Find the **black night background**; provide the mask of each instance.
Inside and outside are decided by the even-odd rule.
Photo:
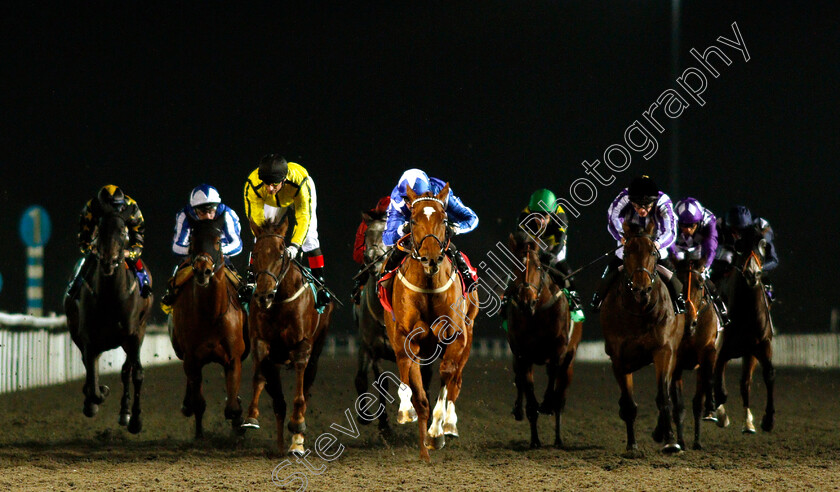
[[[532,190],[545,187],[566,198],[572,181],[585,176],[581,161],[599,159],[665,90],[678,88],[671,66],[670,2],[430,2],[421,10],[390,4],[381,9],[348,4],[276,7],[257,11],[229,3],[158,6],[144,3],[2,6],[0,181],[0,272],[3,276],[0,310],[21,313],[25,307],[25,250],[18,233],[19,215],[31,204],[42,204],[52,216],[53,235],[46,247],[45,311],[61,312],[61,296],[79,254],[76,244],[78,212],[103,184],[115,183],[138,202],[146,220],[145,260],[154,274],[158,299],[176,259],[169,250],[176,211],[186,203],[193,185],[212,183],[244,221],[242,185],[262,154],[276,151],[306,167],[317,183],[319,230],[330,286],[347,300],[356,268],[350,253],[361,212],[389,192],[404,169],[415,166],[450,182],[455,193],[480,216],[479,228],[456,242],[477,262],[512,229]],[[570,223],[569,259],[574,267],[588,262],[614,244],[606,229],[606,210],[613,197],[637,174],[651,174],[674,200],[693,195],[718,215],[734,204],[744,204],[773,224],[781,265],[772,275],[779,300],[774,307],[779,332],[827,332],[831,308],[840,306],[836,292],[838,201],[838,30],[837,5],[817,2],[776,7],[764,2],[733,8],[729,2],[684,2],[678,70],[699,65],[688,51],[718,44],[734,62],[708,81],[703,107],[693,101],[678,120],[679,177],[671,176],[671,127],[657,137],[659,149],[649,161],[634,151],[632,163],[610,186],[598,188],[598,199]],[[731,23],[737,22],[751,59],[716,42],[719,36],[734,39]],[[349,308],[334,316],[333,333],[350,333],[353,327]],[[588,301],[601,266],[582,272],[579,285]],[[498,320],[481,318],[476,336],[502,336]],[[253,236],[243,227],[246,250],[234,262],[244,269]],[[600,338],[596,317],[590,314],[584,337]],[[164,321],[157,308],[152,321]]]

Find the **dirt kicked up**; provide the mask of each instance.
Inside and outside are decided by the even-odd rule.
[[[308,465],[275,450],[276,432],[270,398],[265,394],[261,403],[261,429],[236,438],[223,418],[224,392],[221,368],[212,365],[205,369],[207,408],[205,419],[206,440],[193,442],[193,422],[179,414],[186,382],[180,364],[147,369],[143,390],[144,431],[136,437],[117,425],[120,383],[117,375],[103,377],[113,392],[94,419],[82,416],[81,381],[0,396],[0,490],[281,490],[273,480],[288,482],[282,489],[297,490],[305,483],[307,490],[664,490],[765,490],[840,489],[840,372],[779,368],[777,378],[777,418],[774,432],[741,435],[742,413],[738,391],[739,366],[731,366],[727,378],[732,425],[724,430],[704,422],[701,439],[706,449],[664,457],[650,437],[656,419],[652,368],[637,373],[635,388],[639,412],[637,426],[642,458],[624,458],[625,427],[618,414],[618,388],[607,364],[577,364],[561,431],[567,449],[559,450],[545,444],[553,442],[553,417],[540,416],[539,429],[544,448],[529,450],[528,421],[516,422],[510,413],[515,395],[509,362],[474,359],[467,365],[459,407],[459,438],[448,440],[445,449],[433,452],[430,466],[419,461],[415,423],[399,427],[394,423],[398,400],[388,406],[394,435],[383,439],[374,424],[358,428],[358,438],[329,428],[334,424],[350,429],[345,412],[349,408],[355,417],[354,359],[323,357],[307,414],[307,449],[325,432],[335,434],[344,451],[329,463],[312,453],[307,456]],[[691,398],[694,378],[686,377],[686,436],[690,448],[692,438]],[[757,379],[753,384],[753,410],[757,418],[763,414],[764,386]],[[250,398],[250,363],[243,374],[242,400]],[[284,389],[290,394],[291,373],[283,371]],[[538,396],[545,389],[543,377],[537,381]],[[434,378],[430,400],[438,393]]]

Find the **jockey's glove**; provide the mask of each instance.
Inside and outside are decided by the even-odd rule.
[[[292,242],[286,249],[286,251],[292,259],[296,258],[297,255],[300,249],[300,247]]]

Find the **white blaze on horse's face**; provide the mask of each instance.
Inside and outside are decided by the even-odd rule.
[[[429,220],[431,216],[435,211],[433,207],[429,206],[427,206],[423,208],[423,212],[427,218],[427,220]]]

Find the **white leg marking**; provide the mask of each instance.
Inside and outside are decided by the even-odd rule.
[[[446,411],[446,400],[447,390],[444,386],[441,390],[432,414],[433,418],[429,431],[429,437],[435,438],[443,434],[443,423]]]
[[[399,406],[397,422],[401,424],[417,421],[417,415],[411,401],[412,391],[410,387],[404,383],[399,386],[398,393],[400,400],[400,406]]]
[[[449,436],[458,437],[457,425],[458,418],[455,409],[455,405],[453,401],[447,401],[447,407],[446,414],[443,427],[444,429],[444,433]]]

